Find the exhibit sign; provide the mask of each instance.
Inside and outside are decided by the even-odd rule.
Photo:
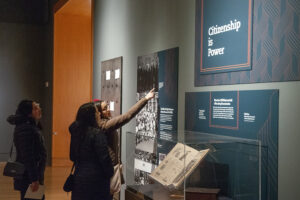
[[[159,126],[158,137],[159,139],[175,141],[177,140],[177,127],[178,95],[178,70],[179,52],[179,48],[174,48],[163,51],[158,52],[159,65],[158,76],[159,82],[158,86],[159,108]]]
[[[201,86],[266,82],[300,81],[300,49],[299,30],[300,26],[299,19],[299,8],[294,1],[286,1],[244,0],[196,0],[195,7],[196,11],[195,18],[195,49],[194,82],[194,86]]]
[[[163,146],[162,141],[167,140],[176,140],[177,136],[177,110],[178,88],[178,58],[179,48],[173,48],[138,57],[137,78],[137,101],[144,97],[153,88],[155,88],[155,97],[149,101],[145,107],[136,115],[136,147],[135,152],[136,156],[135,163],[135,182],[138,184],[145,184],[149,183],[148,174],[149,176],[149,167],[144,169],[140,166],[156,166],[159,162],[158,157],[162,159],[165,155],[160,148]],[[138,159],[140,159],[149,164],[145,165],[140,165],[137,163],[143,163]]]
[[[226,91],[204,92],[194,92],[186,93],[185,98],[185,130],[189,131],[200,132],[249,139],[258,141],[257,148],[258,153],[253,155],[260,155],[261,157],[253,156],[252,160],[260,166],[256,166],[258,171],[262,171],[254,176],[260,177],[259,183],[253,181],[253,188],[262,188],[261,191],[262,199],[277,199],[278,179],[278,112],[279,90],[251,90],[249,91]],[[250,185],[250,181],[243,183],[243,174],[248,167],[242,161],[238,169],[243,169],[239,172],[235,171],[235,179],[238,179],[240,185],[246,184]],[[224,156],[222,158],[218,158],[229,165],[233,169],[238,166],[231,166],[230,160],[233,158]],[[251,152],[245,152],[251,156]],[[238,196],[242,194],[236,191]],[[255,162],[260,159],[260,162]],[[249,188],[248,186],[245,190]]]
[[[197,3],[196,30],[195,67],[200,68],[200,74],[218,73],[223,72],[246,70],[251,70],[252,27],[252,0],[224,0],[220,2],[219,0],[198,0]]]

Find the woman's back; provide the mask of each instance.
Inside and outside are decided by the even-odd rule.
[[[107,145],[107,141],[104,133],[98,126],[98,121],[99,113],[93,103],[88,103],[81,105],[77,113],[76,120],[70,127],[69,130],[71,134],[70,154],[70,158],[75,164],[74,180],[72,194],[72,200],[86,200],[84,199],[94,200],[98,199],[105,200],[111,200],[110,191],[110,179],[114,172],[111,159],[109,156]]]
[[[78,127],[73,123],[70,127],[71,137],[70,157],[72,161],[75,161],[76,168],[75,173],[76,176],[82,179],[98,180],[105,179],[109,179],[113,174],[113,169],[112,162],[109,156],[107,148],[107,143],[106,138],[103,132],[99,129],[95,127],[88,127],[84,130],[82,130]]]

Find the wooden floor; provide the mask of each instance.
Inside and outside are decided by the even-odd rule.
[[[63,185],[66,179],[70,172],[71,168],[71,167],[48,167],[46,168],[45,177],[45,185],[46,189],[45,194],[47,200],[70,200],[71,198],[71,193],[67,193],[62,190]],[[18,191],[14,191],[13,188],[13,182],[12,178],[6,177],[3,176],[3,171],[4,163],[0,163],[0,200],[16,200],[20,199],[20,195]]]

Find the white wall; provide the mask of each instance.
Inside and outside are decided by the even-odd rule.
[[[170,48],[179,46],[179,119],[179,130],[183,130],[184,126],[184,118],[185,92],[204,91],[279,89],[279,168],[278,175],[279,200],[294,200],[299,199],[300,193],[297,186],[300,185],[300,168],[298,167],[300,163],[300,157],[297,153],[300,139],[300,82],[289,82],[246,84],[202,87],[194,87],[194,41],[195,35],[194,31],[195,21],[195,0],[95,0],[94,15],[94,98],[100,97],[100,73],[101,61],[102,61],[123,55],[123,82],[122,113],[126,112],[136,101],[135,97],[136,95],[137,57],[143,55]],[[125,153],[126,140],[125,133],[128,131],[134,131],[135,123],[133,119],[129,124],[123,127],[122,156],[123,161],[125,162]]]

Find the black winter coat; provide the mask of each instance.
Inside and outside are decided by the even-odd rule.
[[[41,129],[36,123],[33,118],[31,118],[15,115],[11,115],[7,120],[10,124],[15,125],[14,134],[13,140],[15,145],[17,154],[16,161],[25,164],[25,172],[23,176],[18,178],[14,178],[14,188],[17,190],[23,190],[28,188],[28,185],[35,181],[39,181],[41,185],[44,184],[44,175],[46,160],[47,155],[43,137],[41,134]]]
[[[106,137],[103,131],[96,127],[89,127],[84,130],[80,130],[77,122],[73,122],[70,127],[69,130],[71,134],[70,159],[75,163],[75,167],[74,188],[72,192],[72,199],[101,199],[105,200],[110,198],[110,179],[114,173],[111,159],[108,152],[107,143]]]

